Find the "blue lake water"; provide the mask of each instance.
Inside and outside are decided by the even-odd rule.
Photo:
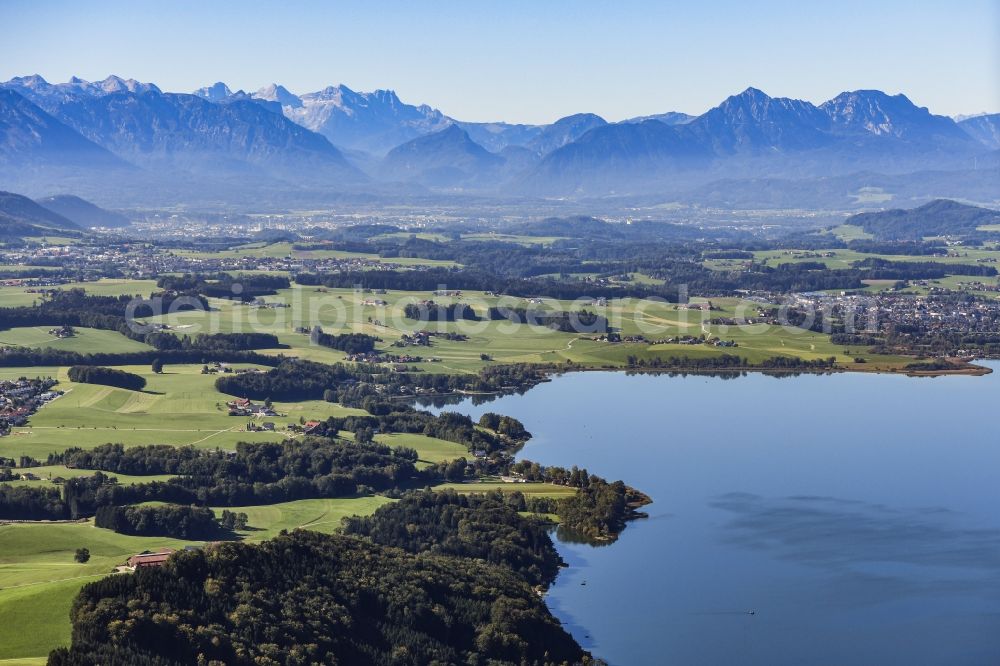
[[[1000,664],[1000,364],[993,363],[994,373],[984,377],[911,378],[889,375],[846,374],[776,378],[756,374],[732,379],[706,377],[630,376],[619,373],[576,373],[559,377],[520,396],[509,396],[477,406],[468,401],[445,408],[474,416],[490,410],[518,417],[535,436],[520,455],[543,464],[578,465],[609,479],[621,479],[652,496],[648,519],[631,522],[616,544],[600,547],[559,542],[559,550],[568,564],[546,597],[550,608],[585,647],[611,664]]]

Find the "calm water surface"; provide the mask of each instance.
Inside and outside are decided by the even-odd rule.
[[[446,408],[475,416],[491,410],[519,417],[535,436],[520,455],[544,464],[579,465],[609,479],[619,478],[653,496],[648,519],[631,522],[616,544],[600,548],[559,542],[559,550],[569,564],[546,597],[550,608],[588,650],[614,664],[1000,664],[1000,363],[990,376],[922,378],[850,374],[777,378],[755,375],[733,379],[580,373],[559,377],[526,393],[475,406],[469,401]]]

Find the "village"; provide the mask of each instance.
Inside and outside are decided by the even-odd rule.
[[[321,252],[296,251],[293,246],[286,256],[265,256],[251,251],[214,256],[177,250],[165,250],[153,245],[140,242],[95,244],[91,242],[66,245],[42,245],[5,249],[0,265],[37,267],[38,273],[51,273],[34,277],[9,278],[0,281],[0,286],[37,289],[43,294],[46,287],[55,287],[78,281],[95,280],[101,277],[148,279],[167,273],[213,273],[229,271],[256,271],[290,273],[310,272],[323,273],[358,271],[385,271],[398,270],[404,266],[389,259],[385,260],[372,256],[326,256]],[[408,270],[420,270],[428,267],[405,265]],[[258,303],[262,308],[268,304]]]
[[[0,381],[0,436],[9,435],[13,427],[22,427],[26,425],[29,417],[44,405],[62,395],[62,391],[52,389],[58,382],[50,377],[30,379],[26,378],[10,381]]]

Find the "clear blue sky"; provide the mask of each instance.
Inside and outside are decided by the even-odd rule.
[[[770,94],[821,102],[844,90],[866,88],[905,93],[937,114],[1000,112],[1000,0],[783,2],[745,1],[719,2],[511,0],[500,2],[350,2],[179,0],[111,2],[0,0],[0,79],[37,72],[50,81],[64,81],[74,74],[93,81],[112,73],[156,83],[166,90],[187,92],[218,80],[249,91],[275,81],[300,94],[340,82],[356,90],[391,88],[409,103],[428,103],[459,119],[547,122],[572,112],[596,112],[611,120],[675,110],[699,113],[752,84]]]

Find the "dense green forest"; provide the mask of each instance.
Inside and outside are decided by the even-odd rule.
[[[512,569],[534,585],[547,586],[554,580],[561,562],[549,535],[549,528],[539,521],[524,518],[518,512],[518,499],[498,492],[487,495],[463,495],[453,492],[421,492],[408,495],[399,501],[379,508],[373,516],[345,519],[344,533],[364,536],[379,544],[398,547],[413,553],[425,552],[475,558]]]
[[[469,558],[428,553],[414,554],[358,538],[297,531],[257,545],[225,543],[204,550],[176,553],[165,567],[139,570],[133,575],[108,577],[85,586],[72,607],[73,638],[71,647],[52,652],[49,666],[94,666],[98,664],[145,664],[163,666],[198,664],[263,665],[352,664],[392,665],[461,664],[492,666],[589,662],[590,658],[552,616],[527,581],[508,568]]]
[[[139,375],[112,368],[97,366],[83,366],[77,365],[69,368],[68,377],[71,382],[99,384],[137,391],[144,389],[146,383],[145,378]]]
[[[142,505],[140,506],[104,506],[97,509],[94,520],[95,527],[109,529],[119,533],[137,536],[167,536],[182,539],[207,540],[226,536],[210,508],[175,505]]]

